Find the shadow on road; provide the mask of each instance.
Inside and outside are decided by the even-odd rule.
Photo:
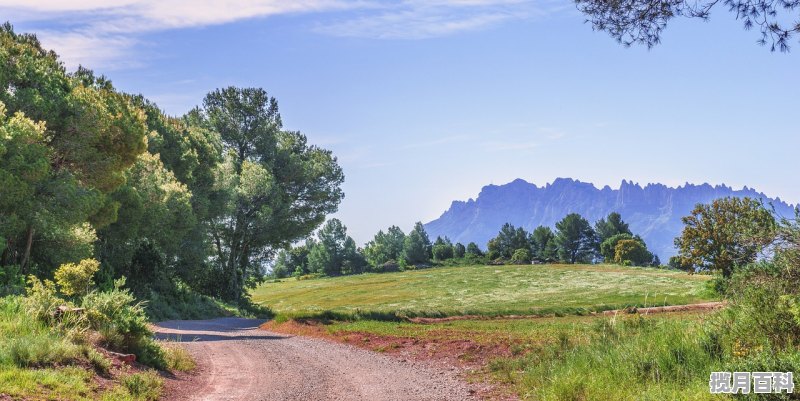
[[[197,333],[163,333],[156,331],[154,338],[158,340],[163,340],[177,342],[191,342],[214,341],[239,341],[262,340],[278,340],[285,339],[288,337],[265,335],[229,335],[219,334]]]
[[[283,339],[287,337],[266,334],[258,328],[266,320],[239,318],[221,318],[208,320],[178,320],[161,322],[154,325],[155,339],[182,342],[213,341],[238,341],[261,340],[278,340]]]

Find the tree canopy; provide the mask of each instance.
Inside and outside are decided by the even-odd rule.
[[[720,271],[726,279],[732,275],[734,268],[754,262],[759,254],[774,241],[777,224],[771,212],[758,200],[747,198],[724,198],[715,200],[709,204],[698,204],[690,214],[682,219],[685,225],[681,235],[675,240],[680,266],[691,269]]]
[[[98,285],[109,287],[114,279],[125,275],[137,295],[184,283],[197,291],[235,301],[243,300],[247,286],[259,282],[276,251],[310,235],[336,209],[344,194],[340,188],[345,176],[331,152],[308,143],[304,134],[283,129],[277,101],[261,88],[222,88],[208,94],[201,105],[183,116],[168,116],[146,98],[119,92],[108,79],[82,67],[68,74],[55,53],[44,49],[34,35],[17,35],[8,23],[0,28],[0,158],[0,268],[50,279],[57,267],[96,257],[99,263]],[[331,226],[321,234],[327,245],[340,232]],[[353,241],[347,237],[339,244],[349,253],[357,253]],[[342,269],[357,269],[357,260]]]
[[[707,20],[715,6],[727,8],[737,20],[742,21],[744,28],[748,30],[754,28],[758,29],[760,33],[758,44],[769,45],[771,50],[789,51],[789,40],[800,31],[800,22],[798,22],[798,10],[800,10],[800,0],[726,0],[721,4],[716,0],[697,1],[683,0],[660,1],[650,0],[626,0],[616,1],[594,0],[576,0],[577,9],[584,13],[595,30],[605,31],[619,42],[627,46],[634,44],[641,44],[650,48],[661,42],[662,32],[673,18],[680,17]]]

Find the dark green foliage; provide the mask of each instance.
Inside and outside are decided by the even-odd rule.
[[[211,254],[223,281],[219,295],[227,299],[240,300],[246,287],[260,282],[264,267],[276,251],[307,235],[324,221],[326,215],[336,210],[343,195],[340,186],[344,178],[341,170],[331,152],[307,144],[306,137],[297,132],[283,131],[276,100],[268,95],[263,89],[230,87],[209,93],[204,100],[203,108],[196,111],[191,118],[196,120],[205,128],[219,133],[222,143],[224,160],[218,172],[216,185],[224,190],[224,198],[216,214],[208,221],[214,250]],[[339,256],[318,254],[319,266],[332,266]],[[359,269],[357,265],[345,269]]]
[[[517,228],[506,222],[501,228],[497,236],[488,242],[487,247],[492,259],[501,258],[509,260],[517,249],[528,248],[530,246],[527,232],[521,227]]]
[[[616,212],[612,212],[605,218],[598,220],[595,224],[595,231],[597,236],[598,244],[615,235],[622,234],[626,234],[633,235],[629,228],[628,224],[623,221],[620,214]]]
[[[622,2],[608,2],[600,0],[577,0],[578,10],[587,15],[587,22],[591,22],[593,29],[607,32],[618,42],[626,46],[641,44],[650,48],[660,43],[663,30],[671,19],[678,17],[708,20],[712,9],[717,5],[717,1],[682,1],[658,2],[651,0],[629,0]],[[789,40],[800,31],[800,25],[795,24],[796,11],[800,4],[797,0],[778,2],[762,0],[729,0],[718,6],[734,13],[736,20],[741,20],[746,31],[756,27],[759,32],[759,38],[756,42],[762,45],[770,45],[771,52],[778,49],[782,52],[789,52]]]
[[[549,227],[539,226],[533,232],[530,237],[531,251],[533,259],[534,260],[541,263],[547,263],[556,261],[558,256],[557,253],[557,247],[555,243],[555,235]]]
[[[421,222],[417,222],[415,225],[413,230],[405,237],[404,242],[403,251],[400,259],[407,265],[425,264],[429,262],[431,257],[431,243],[425,230]]]
[[[390,226],[386,233],[380,231],[375,235],[374,239],[366,244],[364,250],[364,255],[371,266],[375,267],[383,265],[389,261],[396,261],[400,259],[403,250],[405,235],[399,227],[395,226]]]
[[[279,251],[272,271],[272,275],[277,278],[284,278],[293,275],[301,275],[310,273],[308,262],[308,256],[311,250],[317,243],[315,239],[311,238],[306,240],[304,245],[293,247]]]
[[[466,248],[461,242],[457,243],[453,246],[453,257],[456,258],[463,258],[466,254]]]
[[[452,244],[448,238],[438,237],[432,246],[432,253],[434,260],[439,261],[443,261],[451,259],[454,257],[454,249]]]
[[[483,256],[483,253],[476,243],[472,242],[471,242],[467,245],[466,250],[466,255],[475,257],[479,257]]]
[[[153,298],[153,293],[172,294],[181,286],[246,304],[246,288],[259,282],[276,250],[284,248],[315,230],[342,199],[343,174],[331,152],[308,144],[303,134],[283,130],[276,100],[259,88],[228,88],[211,92],[202,105],[181,118],[168,117],[154,104],[141,96],[133,96],[117,91],[108,79],[84,68],[67,74],[55,53],[43,49],[34,35],[17,35],[8,23],[0,27],[0,112],[0,189],[0,283],[3,293],[19,292],[20,276],[30,273],[49,278],[59,265],[96,257],[102,266],[94,281],[107,290],[117,278],[127,275],[133,293],[141,299]],[[342,269],[358,272],[364,263],[353,256]]]
[[[358,252],[355,242],[346,232],[346,228],[338,219],[332,218],[317,232],[317,241],[310,249],[308,256],[308,267],[309,271],[331,276],[360,273],[364,271],[366,263],[362,255]]]
[[[575,212],[568,215],[560,221],[556,223],[555,243],[558,249],[558,254],[559,260],[565,263],[587,263],[591,261],[595,247],[595,233],[588,221]]]

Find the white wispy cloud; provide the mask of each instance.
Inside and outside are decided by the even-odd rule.
[[[97,68],[136,67],[130,61],[138,59],[135,53],[142,43],[144,34],[161,31],[224,24],[246,19],[292,14],[316,14],[319,18],[311,24],[313,30],[327,35],[392,39],[422,39],[489,27],[511,19],[520,19],[547,13],[547,8],[541,5],[555,0],[406,0],[399,1],[377,0],[86,0],[73,1],[52,0],[0,0],[0,13],[13,21],[33,22],[45,26],[46,30],[37,33],[45,46],[56,50],[70,69],[82,64]]]

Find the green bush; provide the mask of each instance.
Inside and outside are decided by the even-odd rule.
[[[76,264],[72,263],[62,264],[55,272],[55,278],[60,290],[64,295],[69,296],[87,294],[94,284],[93,279],[94,274],[98,272],[101,264],[96,260],[92,259],[85,259]]]
[[[67,303],[57,296],[54,283],[49,280],[42,281],[33,276],[29,276],[28,281],[29,286],[27,290],[27,295],[24,299],[24,303],[26,312],[35,319],[49,324],[53,323],[54,313],[59,306]]]
[[[11,295],[20,295],[25,293],[25,277],[21,272],[21,268],[17,265],[8,265],[6,266],[0,266],[0,297]]]
[[[511,262],[515,264],[530,264],[532,257],[529,250],[520,248],[514,251],[514,252],[511,258]]]
[[[105,292],[91,292],[82,299],[82,306],[85,308],[90,327],[100,334],[105,345],[114,350],[135,353],[139,362],[162,369],[165,365],[163,350],[151,339],[152,333],[148,327],[148,320],[142,303],[136,301],[135,297],[127,290],[120,289],[124,284],[124,280],[118,280],[113,290]]]
[[[154,401],[158,399],[161,393],[163,386],[163,380],[152,372],[145,372],[143,373],[135,373],[121,378],[121,385],[115,387],[108,392],[104,393],[101,398],[102,401]]]

